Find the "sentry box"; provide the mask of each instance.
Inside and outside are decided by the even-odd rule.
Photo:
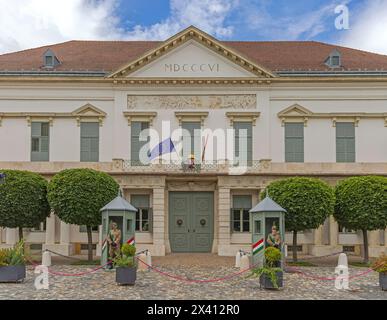
[[[282,253],[282,257],[281,268],[283,265],[285,254],[284,250],[285,230],[285,218],[286,210],[283,208],[269,197],[266,198],[250,210],[252,225],[252,265],[259,267],[264,265],[264,252],[266,247],[274,245],[280,249]],[[280,236],[280,243],[277,244],[274,238],[279,239],[272,236],[272,229],[275,225]]]
[[[101,256],[101,265],[106,265],[108,261],[109,250],[109,246],[106,241],[111,227],[111,223],[115,222],[117,225],[119,230],[121,230],[121,245],[124,243],[135,244],[135,230],[136,214],[138,210],[128,202],[121,196],[118,196],[103,208],[101,209],[102,217],[102,238],[103,242]]]

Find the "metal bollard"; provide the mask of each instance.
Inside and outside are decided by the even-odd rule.
[[[248,255],[244,254],[243,254],[241,258],[240,265],[240,271],[242,271],[246,270],[250,268],[250,260]]]
[[[51,257],[51,253],[48,251],[44,251],[42,255],[42,265],[48,267],[50,267],[52,264]]]

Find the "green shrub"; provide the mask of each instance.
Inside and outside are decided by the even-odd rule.
[[[19,234],[22,239],[22,228],[30,228],[34,227],[45,220],[50,215],[50,208],[47,199],[47,182],[41,175],[32,172],[12,170],[0,170],[6,177],[4,183],[0,184],[0,227],[15,228],[19,228]]]
[[[0,252],[0,267],[3,266],[10,266],[25,265],[26,262],[24,250],[24,243],[25,242],[21,241],[15,245],[14,248],[6,249],[1,249]]]
[[[367,231],[385,229],[387,225],[387,178],[376,176],[365,176],[363,177],[355,177],[344,179],[338,183],[335,190],[336,196],[336,200],[334,216],[337,222],[344,227],[354,230],[361,230],[363,234],[364,254],[364,263],[369,263],[368,244],[368,238]]]
[[[335,200],[334,190],[327,183],[315,178],[311,178],[295,177],[272,182],[267,189],[262,192],[261,197],[266,195],[266,191],[273,200],[286,210],[285,221],[286,230],[293,232],[293,261],[297,261],[297,232],[317,228],[325,222],[329,215],[333,213]]]
[[[135,256],[136,252],[136,247],[132,245],[128,244],[123,244],[123,245],[121,249],[122,254],[126,256]]]
[[[265,249],[265,253],[264,253],[267,266],[272,267],[274,267],[277,262],[281,261],[281,256],[282,258],[281,251],[277,248],[273,247],[269,247]]]
[[[69,224],[84,225],[87,227],[88,248],[88,260],[93,262],[92,237],[92,228],[101,224],[102,217],[100,209],[114,199],[118,194],[119,186],[115,180],[106,173],[88,169],[69,169],[56,174],[49,183],[47,196],[50,204],[56,215],[63,221]]]
[[[124,244],[121,248],[121,255],[115,258],[113,262],[116,267],[132,267],[136,266],[135,260],[136,248],[135,246],[128,244]]]

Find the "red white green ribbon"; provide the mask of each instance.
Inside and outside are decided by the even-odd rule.
[[[264,248],[264,240],[262,237],[262,239],[252,245],[253,256],[261,252]]]
[[[129,245],[133,245],[134,247],[135,243],[135,239],[133,236],[132,238],[127,241],[127,242]]]

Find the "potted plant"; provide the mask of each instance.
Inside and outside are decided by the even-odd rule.
[[[260,286],[266,289],[278,289],[283,287],[283,272],[280,267],[280,263],[282,255],[280,250],[274,247],[267,247],[264,253],[265,257],[265,261],[263,267],[257,268],[252,271],[252,275],[260,278]]]
[[[9,282],[21,282],[25,279],[26,275],[26,270],[24,248],[24,243],[25,242],[21,241],[13,247],[15,248],[7,249],[0,249],[0,283]]]
[[[135,259],[136,247],[132,245],[128,244],[124,244],[121,249],[121,255],[115,258],[113,262],[116,269],[116,281],[118,285],[134,285],[136,280],[137,266]]]
[[[379,273],[379,280],[380,286],[383,291],[387,291],[387,257],[386,255],[382,255],[379,259],[376,260],[372,266],[372,269]]]

